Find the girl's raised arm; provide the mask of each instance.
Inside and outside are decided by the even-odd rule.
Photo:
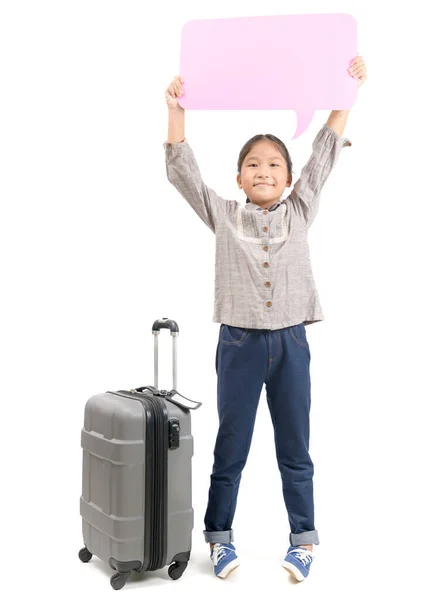
[[[346,137],[342,136],[327,123],[325,123],[314,139],[312,146],[312,153],[302,170],[299,178],[296,182],[287,200],[299,214],[303,214],[304,219],[308,228],[310,227],[318,211],[321,191],[332,170],[335,165],[344,146],[351,146],[352,142]]]
[[[166,91],[166,99],[168,107],[168,141],[164,143],[167,178],[209,228],[215,233],[218,222],[225,214],[231,203],[217,195],[215,191],[208,187],[203,180],[193,152],[185,137],[185,123],[184,110],[178,103],[178,98],[181,94],[183,79],[177,75]]]

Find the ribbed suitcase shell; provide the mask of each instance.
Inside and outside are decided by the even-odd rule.
[[[83,450],[83,475],[80,511],[83,522],[83,536],[86,548],[105,562],[111,559],[122,562],[139,561],[147,568],[147,560],[145,527],[147,514],[146,505],[146,471],[150,465],[146,464],[146,412],[142,402],[135,397],[122,397],[111,391],[90,397],[86,404],[84,425],[81,436],[81,443]],[[185,552],[190,555],[193,524],[191,460],[193,455],[193,437],[191,433],[191,411],[163,399],[168,412],[168,419],[178,419],[180,427],[179,448],[167,450],[166,546],[161,566],[170,564]]]

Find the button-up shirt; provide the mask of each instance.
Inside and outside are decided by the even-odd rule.
[[[302,323],[308,325],[324,319],[311,267],[307,233],[318,210],[321,190],[335,164],[343,147],[352,145],[349,139],[339,135],[325,123],[313,141],[311,155],[288,197],[265,209],[250,201],[244,205],[237,201],[224,199],[204,183],[193,152],[187,140],[177,143],[164,142],[167,178],[216,236],[214,322],[245,328],[274,330]]]

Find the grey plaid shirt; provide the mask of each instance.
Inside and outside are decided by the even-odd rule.
[[[312,143],[312,152],[289,196],[266,210],[251,202],[245,205],[233,200],[225,200],[203,182],[194,154],[187,140],[177,143],[164,143],[167,176],[169,180],[205,223],[216,234],[215,297],[213,321],[237,327],[273,330],[303,323],[307,325],[324,319],[312,272],[307,235],[308,230],[318,210],[321,190],[339,156],[342,147],[352,145],[349,139],[339,135],[325,123]]]

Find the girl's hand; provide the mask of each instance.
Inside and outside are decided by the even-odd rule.
[[[166,90],[165,95],[166,101],[168,108],[172,110],[177,108],[182,109],[179,104],[177,98],[183,94],[182,85],[184,82],[180,75],[176,75],[173,80]]]
[[[353,59],[350,66],[348,70],[349,74],[358,80],[358,88],[366,81],[367,77],[366,66],[362,57],[358,55],[358,56]]]

